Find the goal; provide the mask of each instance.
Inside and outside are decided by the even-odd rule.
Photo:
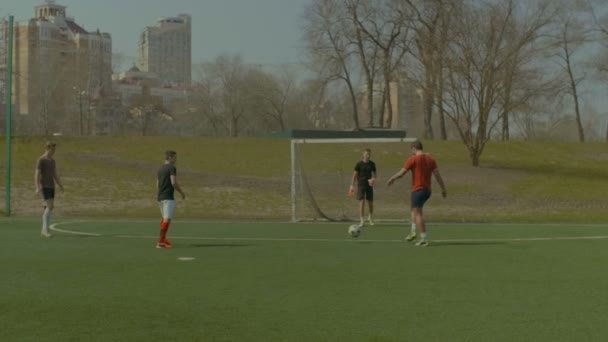
[[[347,192],[352,180],[355,164],[361,159],[363,150],[369,147],[372,152],[371,158],[376,164],[378,171],[377,183],[374,188],[375,217],[385,219],[404,219],[408,213],[405,209],[409,183],[400,183],[389,189],[386,185],[387,179],[400,169],[409,154],[409,145],[415,138],[373,137],[375,138],[296,138],[291,140],[291,170],[290,174],[291,194],[291,222],[319,220],[332,221],[347,221],[358,219],[358,202],[355,198],[348,197]]]

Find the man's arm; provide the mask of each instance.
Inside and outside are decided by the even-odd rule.
[[[64,188],[62,182],[58,173],[59,172],[55,172],[54,179],[55,181],[59,186],[62,192],[64,191]]]
[[[445,198],[447,197],[447,191],[445,185],[445,184],[438,169],[436,169],[433,171],[433,175],[434,175],[442,190],[442,197]]]
[[[176,190],[179,192],[184,200],[186,199],[186,195],[185,194],[182,190],[177,180],[176,175],[171,175],[170,177],[171,183],[175,189]]]
[[[373,171],[372,169],[372,178],[368,180],[369,185],[373,187],[374,186],[377,175],[375,168]]]
[[[353,173],[353,174],[350,187],[349,186],[348,196],[352,197],[354,193],[355,187],[355,183],[357,179],[358,175],[358,171],[356,169]]]
[[[372,180],[373,178],[372,184],[369,184],[373,186],[373,182],[374,184],[376,177],[377,179],[377,171],[375,163],[373,164],[372,175]]]
[[[393,184],[395,180],[402,178],[402,177],[409,171],[403,168],[395,174],[388,180],[387,185],[389,186]]]
[[[351,188],[354,188],[355,184],[356,181],[358,176],[358,172],[354,170],[351,182]]]
[[[35,187],[37,195],[39,192],[40,194],[41,188],[41,176],[40,169],[38,168],[36,168],[35,173]]]

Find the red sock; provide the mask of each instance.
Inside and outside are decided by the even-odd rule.
[[[165,222],[163,219],[160,226],[161,226],[159,243],[163,243],[165,241],[167,232],[169,228],[169,222]]]

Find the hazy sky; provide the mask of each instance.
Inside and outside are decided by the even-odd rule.
[[[155,23],[156,19],[163,16],[172,16],[182,13],[192,14],[193,20],[193,63],[210,60],[222,53],[241,53],[246,62],[260,64],[284,64],[300,62],[299,53],[301,44],[300,33],[302,7],[310,0],[57,0],[56,3],[67,6],[68,15],[75,17],[77,22],[89,31],[99,29],[112,35],[114,51],[135,57],[138,37],[142,29]],[[17,20],[32,18],[35,6],[44,3],[44,0],[5,0],[0,3],[0,15],[13,14]]]

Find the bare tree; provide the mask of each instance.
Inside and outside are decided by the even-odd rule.
[[[71,95],[70,91],[64,87],[66,83],[64,72],[65,68],[62,67],[56,57],[52,52],[49,56],[49,63],[44,65],[40,65],[37,71],[29,81],[35,85],[34,92],[37,100],[33,111],[38,114],[38,119],[41,130],[38,132],[46,135],[50,135],[55,128],[52,124],[60,121],[60,115],[65,114],[59,110]]]
[[[358,98],[355,90],[356,84],[356,71],[353,65],[355,53],[350,37],[352,33],[349,28],[349,20],[340,0],[315,0],[306,8],[304,16],[305,22],[305,38],[309,54],[310,64],[315,72],[328,82],[335,80],[343,81],[349,92],[352,108],[352,120],[355,130],[360,128],[358,113]]]
[[[196,112],[195,116],[192,117],[190,126],[193,128],[193,133],[199,135],[205,135],[210,134],[216,136],[227,134],[228,130],[228,126],[224,122],[221,111],[221,101],[216,95],[216,80],[210,75],[211,65],[205,65],[200,67],[199,81],[194,86],[192,90],[192,105]]]
[[[283,96],[283,100],[278,100],[272,92],[278,89],[272,89],[273,79],[258,66],[244,64],[240,55],[221,55],[212,63],[203,66],[201,80],[196,89],[196,100],[201,113],[213,127],[216,134],[226,134],[232,137],[236,137],[245,134],[252,134],[261,129],[268,130],[268,127],[262,127],[259,122],[271,113],[276,118],[284,122],[285,108],[280,108],[280,101],[285,101],[289,97]],[[270,108],[268,100],[275,102],[280,112],[280,116]]]
[[[283,66],[276,74],[260,70],[252,70],[251,78],[253,91],[254,100],[257,104],[257,110],[265,116],[269,121],[269,128],[276,127],[282,131],[286,130],[288,126],[288,119],[287,117],[291,102],[296,86],[295,74]]]
[[[229,136],[236,137],[240,134],[240,126],[245,118],[247,106],[247,96],[244,81],[247,72],[246,68],[242,63],[241,57],[237,55],[233,56],[228,56],[224,55],[217,58],[211,73],[215,78],[219,86],[217,94],[221,100],[221,106],[224,119],[226,120],[229,131]]]
[[[437,75],[437,81],[436,102],[438,109],[440,132],[440,136],[441,140],[447,140],[448,136],[446,126],[446,118],[443,98],[445,91],[445,80],[444,73],[447,47],[448,47],[449,32],[451,25],[452,12],[454,12],[455,5],[448,2],[446,5],[440,4],[439,31],[439,40],[437,45],[438,49],[437,54],[437,65],[436,69]]]
[[[128,107],[127,115],[127,124],[140,135],[144,136],[164,134],[169,134],[168,124],[173,121],[173,118],[167,114],[162,102],[162,97],[151,95],[151,90],[149,86],[143,86],[141,94],[132,97]]]
[[[590,39],[589,35],[590,31],[580,19],[576,18],[576,12],[573,14],[568,14],[563,20],[558,35],[554,36],[559,47],[559,51],[556,55],[559,64],[563,71],[567,74],[568,82],[568,87],[565,87],[564,91],[571,95],[574,103],[575,117],[578,132],[579,142],[585,142],[585,135],[581,115],[580,94],[579,85],[585,80],[585,75],[579,76],[574,69],[575,59],[575,55],[579,48],[588,43]]]
[[[444,61],[443,54],[440,54],[440,19],[446,19],[443,12],[447,1],[440,0],[422,1],[404,0],[405,7],[415,13],[415,36],[416,50],[414,55],[423,67],[423,73],[421,83],[421,87],[423,92],[424,130],[423,137],[430,139],[434,139],[434,131],[432,125],[432,117],[436,96],[439,74],[443,75],[443,66],[439,64]],[[444,48],[447,43],[447,32],[444,32],[443,38]]]
[[[596,68],[603,77],[601,78],[605,81],[608,77],[608,11],[604,1],[594,0],[588,0],[587,4],[594,23],[594,30],[598,35],[599,41],[604,48],[599,58],[595,64]],[[608,125],[607,123],[605,141],[608,142]],[[603,8],[603,14],[601,11]]]
[[[508,0],[500,3],[487,2],[481,3],[465,3],[460,7],[458,15],[453,18],[454,24],[449,41],[446,62],[447,84],[445,104],[448,116],[454,123],[462,140],[467,148],[473,166],[479,166],[480,158],[495,126],[499,123],[505,110],[501,106],[500,98],[504,91],[505,83],[503,70],[524,48],[539,42],[541,30],[549,25],[556,14],[550,2],[543,1],[526,3],[527,11],[517,11],[515,0]],[[523,12],[527,15],[517,14]]]
[[[351,29],[354,33],[351,39],[357,50],[357,55],[365,78],[366,92],[366,108],[368,123],[369,128],[375,126],[375,109],[374,104],[376,88],[376,80],[379,69],[379,47],[363,31],[359,26],[359,16],[363,16],[366,20],[373,21],[378,20],[376,11],[374,11],[373,2],[357,0],[346,0],[346,8],[348,9],[351,23]],[[375,39],[381,39],[378,35]]]
[[[349,0],[347,4],[348,9],[351,14],[356,27],[357,33],[362,32],[380,51],[382,55],[382,67],[384,82],[382,113],[383,115],[385,107],[388,112],[386,116],[382,115],[380,124],[384,127],[391,127],[393,118],[393,110],[391,90],[391,83],[394,79],[394,74],[401,66],[405,56],[410,48],[410,42],[409,27],[404,12],[396,10],[392,5],[392,1],[379,1]],[[362,17],[359,13],[363,7],[365,13]]]

